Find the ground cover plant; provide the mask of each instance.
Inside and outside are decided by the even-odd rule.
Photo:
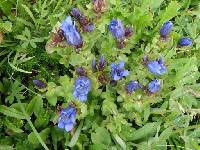
[[[169,149],[176,150],[200,150],[200,101],[200,72],[200,50],[200,0],[92,0],[24,0],[0,0],[0,150],[44,149],[61,150],[67,149],[116,150],[165,150]]]

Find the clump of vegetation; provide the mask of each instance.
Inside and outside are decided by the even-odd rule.
[[[200,61],[200,34],[200,4],[198,0],[185,0],[169,1],[159,0],[155,1],[147,0],[123,0],[99,0],[53,1],[41,0],[35,1],[10,0],[0,2],[0,129],[0,149],[12,150],[17,149],[92,149],[96,150],[109,149],[151,149],[155,150],[166,149],[200,149],[199,145],[200,85],[200,75],[199,71]]]

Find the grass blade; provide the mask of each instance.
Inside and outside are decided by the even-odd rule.
[[[22,4],[22,6],[31,18],[35,24],[36,26],[36,20],[31,11],[26,5]]]
[[[69,147],[73,147],[76,143],[78,139],[82,129],[83,123],[83,119],[80,123],[80,124],[77,129],[71,140],[69,144]]]

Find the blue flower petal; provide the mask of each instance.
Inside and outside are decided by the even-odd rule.
[[[78,97],[81,102],[83,102],[87,101],[87,95],[79,95],[79,97]]]
[[[123,71],[122,76],[128,76],[129,75],[129,71],[128,70],[124,70],[126,71]]]
[[[122,69],[124,68],[125,62],[121,61],[120,63],[119,61],[119,68]]]
[[[65,127],[65,123],[61,121],[59,122],[58,123],[58,128],[64,129],[63,128]]]
[[[73,128],[73,124],[71,122],[70,124],[66,124],[65,126],[65,130],[68,132],[72,130]]]
[[[96,60],[95,57],[92,61],[92,68],[93,72],[96,72],[97,70],[96,64]]]
[[[116,74],[114,74],[113,79],[114,80],[116,81],[121,79],[121,77]]]

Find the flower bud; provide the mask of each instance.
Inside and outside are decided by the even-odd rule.
[[[180,39],[178,45],[179,46],[181,47],[186,46],[191,46],[192,44],[192,39],[184,37]]]
[[[161,37],[166,38],[172,29],[173,25],[174,24],[170,21],[168,21],[164,23],[160,30],[160,33]]]

